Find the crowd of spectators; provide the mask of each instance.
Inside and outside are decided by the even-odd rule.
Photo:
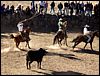
[[[99,3],[94,6],[93,5],[92,3],[87,1],[87,2],[85,5],[83,1],[81,3],[76,1],[71,1],[73,2],[67,1],[65,1],[63,5],[61,1],[60,2],[57,6],[58,10],[59,11],[55,11],[55,9],[56,1],[52,1],[50,5],[51,8],[49,12],[51,13],[49,14],[60,14],[63,15],[61,14],[72,16],[73,15],[80,16],[78,15],[92,16],[94,13],[95,16],[99,16]],[[9,15],[18,14],[20,16],[24,15],[23,14],[31,16],[34,12],[37,12],[41,14],[46,14],[48,9],[48,2],[46,1],[39,1],[39,6],[36,2],[35,4],[35,1],[32,1],[31,3],[31,7],[28,6],[24,9],[23,10],[24,6],[20,4],[17,5],[19,6],[15,7],[14,5],[9,6],[9,5],[2,4],[0,8],[1,12],[2,15],[6,15],[11,14]]]

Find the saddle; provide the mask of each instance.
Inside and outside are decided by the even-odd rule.
[[[91,36],[89,35],[85,35],[85,40],[86,38],[87,42],[90,42],[91,38]]]
[[[26,40],[30,41],[30,39],[28,35],[26,33],[22,32],[20,34],[23,39],[23,40],[27,41]]]

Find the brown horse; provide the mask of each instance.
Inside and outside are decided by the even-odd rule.
[[[58,31],[54,38],[53,43],[53,45],[57,43],[60,45],[63,45],[61,43],[64,38],[64,44],[65,42],[66,46],[68,46],[67,43],[67,36],[68,38],[66,30],[67,22],[66,20],[63,24],[62,31]]]
[[[24,40],[21,34],[18,34],[14,37],[12,33],[10,36],[10,38],[13,38],[16,44],[16,47],[19,48],[18,45],[19,47],[20,42],[26,42],[26,46],[24,47],[27,47],[27,44],[29,49],[30,49],[29,42],[31,40],[28,39]],[[29,37],[29,33],[32,31],[31,28],[27,28],[27,30],[26,28],[24,33]]]
[[[90,43],[91,50],[93,50],[92,46],[92,42],[93,42],[95,36],[99,37],[98,36],[99,34],[98,33],[100,32],[96,31],[93,31],[89,34],[88,34],[91,38],[89,42],[88,42],[87,41],[88,39],[87,35],[81,35],[77,36],[74,40],[73,38],[73,41],[70,42],[75,42],[73,48],[74,49],[79,43],[84,42],[86,43],[84,47],[85,50],[86,45],[89,43]]]

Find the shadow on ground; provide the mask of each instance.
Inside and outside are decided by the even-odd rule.
[[[73,51],[79,53],[83,53],[94,54],[99,55],[99,51],[86,49],[81,49],[79,50],[75,50]]]
[[[1,35],[1,38],[9,38],[9,36],[3,35]]]
[[[74,56],[76,55],[72,54],[64,54],[58,53],[48,52],[48,54],[46,55],[51,56],[56,55],[62,57],[75,60],[82,60],[80,59]]]
[[[39,70],[31,70],[31,71],[39,73],[46,75],[87,75],[82,73],[71,71],[66,71],[68,72],[64,71],[55,71],[46,69],[43,69]],[[51,71],[49,73],[45,71]],[[42,70],[44,71],[41,71]]]

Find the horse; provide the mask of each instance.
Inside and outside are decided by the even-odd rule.
[[[58,31],[54,38],[53,42],[53,46],[55,43],[59,43],[57,44],[62,45],[61,43],[64,38],[65,40],[64,41],[64,45],[65,43],[67,47],[68,46],[67,43],[67,36],[68,38],[66,30],[67,22],[66,20],[65,22],[63,22],[64,27],[63,25],[62,27],[62,31]]]
[[[79,43],[84,42],[85,42],[84,50],[86,46],[88,43],[90,43],[91,50],[93,50],[92,46],[92,42],[93,42],[95,36],[99,37],[99,32],[97,31],[93,31],[87,35],[83,35],[83,34],[78,36],[70,42],[75,42],[73,46],[72,45],[73,50]],[[89,35],[91,38],[89,41],[89,42],[87,42],[88,38]]]
[[[31,40],[28,39],[24,40],[21,34],[18,34],[14,37],[13,33],[12,35],[11,33],[10,38],[13,38],[16,44],[16,47],[19,48],[18,45],[19,47],[20,42],[26,42],[26,46],[25,46],[26,48],[28,44],[28,48],[31,49],[29,45],[29,41]],[[30,27],[24,30],[24,32],[29,38],[29,34],[32,30]]]

